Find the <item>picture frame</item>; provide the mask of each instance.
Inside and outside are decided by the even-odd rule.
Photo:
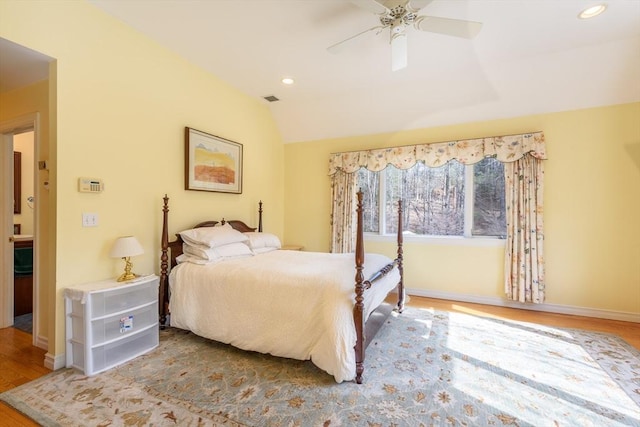
[[[185,127],[185,190],[218,192],[240,194],[242,193],[243,162],[243,148],[242,144],[188,127]]]

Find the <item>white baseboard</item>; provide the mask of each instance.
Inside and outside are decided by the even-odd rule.
[[[46,353],[45,356],[44,366],[49,369],[53,370],[57,370],[66,367],[66,354],[53,355],[49,353]]]
[[[34,345],[39,348],[44,350],[48,350],[48,339],[39,335],[36,338],[35,343]]]
[[[540,304],[524,303],[517,302],[497,297],[482,296],[421,289],[407,289],[406,292],[410,295],[440,299],[505,307],[529,310],[598,318],[631,322],[640,323],[640,313],[625,312],[609,310],[544,303]]]
[[[44,363],[44,367],[53,370],[57,370],[66,367],[66,354],[53,355],[47,352],[45,355]],[[35,342],[35,346],[41,349],[46,350],[48,349],[48,339],[42,336],[38,336]]]

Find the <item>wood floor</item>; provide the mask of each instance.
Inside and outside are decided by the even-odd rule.
[[[51,371],[44,367],[45,350],[32,346],[32,335],[17,329],[11,327],[0,329],[0,370],[0,393],[45,375]],[[0,402],[0,426],[37,426],[37,424]]]
[[[545,325],[589,330],[616,334],[624,339],[635,348],[640,350],[640,323],[636,323],[548,313],[450,301],[411,296],[408,306],[458,312],[482,316],[544,324]],[[32,339],[31,335],[14,328],[5,328],[0,330],[0,393],[42,376],[51,371],[43,367],[45,351],[31,345]],[[34,422],[0,402],[0,426],[38,426]]]

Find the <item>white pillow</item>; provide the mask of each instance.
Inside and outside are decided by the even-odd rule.
[[[184,244],[183,245],[183,253],[175,259],[178,263],[185,262],[189,262],[199,264],[205,264],[214,263],[222,260],[229,259],[254,256],[254,253],[249,246],[242,242],[236,242],[214,248],[206,248]]]
[[[220,258],[215,248],[209,248],[208,246],[198,245],[192,245],[185,243],[183,245],[183,253],[188,255],[194,257],[204,260],[215,260]]]
[[[242,233],[230,227],[222,226],[224,227],[202,227],[183,231],[179,233],[183,240],[188,243],[194,245],[203,245],[212,248],[232,243],[243,242],[247,241],[249,238]]]
[[[248,243],[251,248],[255,251],[257,249],[266,248],[281,249],[281,243],[279,239],[276,235],[268,233],[258,232],[247,232],[243,234],[248,237],[249,241]]]
[[[217,262],[221,260],[221,258],[219,258],[215,260],[207,260],[200,258],[188,255],[183,253],[177,257],[176,258],[176,262],[179,264],[185,262],[186,262],[203,265],[216,263]]]
[[[255,254],[261,254],[269,252],[278,250],[280,248],[272,247],[262,247],[264,248],[260,248],[252,249]]]
[[[212,249],[217,253],[218,257],[223,258],[235,258],[240,257],[253,256],[254,254],[247,244],[240,242],[238,242],[216,247],[217,248]]]

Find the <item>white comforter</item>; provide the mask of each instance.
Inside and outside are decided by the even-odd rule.
[[[189,330],[198,335],[235,346],[242,349],[302,360],[310,360],[317,366],[335,377],[337,382],[355,379],[355,353],[356,335],[352,312],[355,299],[355,263],[353,254],[333,254],[277,250],[247,258],[228,260],[208,265],[198,265],[186,262],[178,265],[170,272],[170,314],[171,326]],[[365,318],[380,304],[399,281],[399,272],[395,269],[365,292]],[[365,258],[364,279],[368,279],[372,274],[391,261],[388,257],[377,254],[367,254]]]

